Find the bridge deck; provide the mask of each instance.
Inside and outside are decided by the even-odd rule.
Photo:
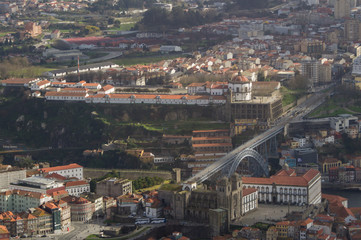
[[[283,131],[285,125],[292,121],[303,121],[303,117],[320,105],[325,99],[327,92],[317,92],[319,93],[312,94],[307,100],[296,107],[291,111],[282,116],[277,122],[275,126],[264,132],[235,149],[209,166],[192,177],[186,180],[185,182],[195,182],[200,183],[204,181],[217,172],[221,170],[235,159],[236,155],[245,150],[249,148],[253,149],[263,143],[275,136]]]

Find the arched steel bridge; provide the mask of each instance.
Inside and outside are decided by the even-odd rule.
[[[328,94],[325,90],[324,92],[317,92],[312,95],[302,103],[286,114],[276,122],[275,126],[255,137],[232,151],[212,164],[185,181],[184,183],[196,182],[198,184],[206,180],[218,172],[222,172],[222,175],[229,176],[235,172],[238,166],[244,159],[248,157],[254,160],[262,168],[264,175],[268,175],[268,159],[264,157],[258,152],[256,150],[264,144],[274,138],[279,134],[284,131],[285,126],[292,121],[302,121],[303,117],[313,110],[323,102]]]

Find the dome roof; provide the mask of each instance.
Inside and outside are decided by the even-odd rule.
[[[245,82],[243,83],[249,82],[249,79],[246,77],[242,75],[236,75],[238,76],[234,76],[231,81],[234,82],[241,82],[239,83]]]

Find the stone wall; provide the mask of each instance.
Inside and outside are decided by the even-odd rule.
[[[119,172],[119,177],[122,178],[131,179],[129,180],[134,180],[140,177],[160,177],[166,180],[171,180],[173,175],[171,172],[150,170],[149,171],[145,170],[132,170],[118,169],[114,169],[118,174]],[[100,169],[84,168],[84,178],[99,178],[105,175],[113,170],[113,169]]]

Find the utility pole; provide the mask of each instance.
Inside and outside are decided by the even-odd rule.
[[[78,74],[78,82],[80,82],[80,67],[79,58],[79,54],[77,60],[78,60],[77,64],[78,63],[77,67],[78,66],[77,72]]]

